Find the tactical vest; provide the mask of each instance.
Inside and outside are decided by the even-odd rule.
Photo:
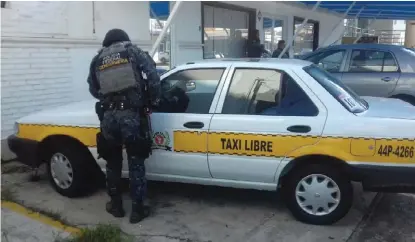
[[[135,73],[135,68],[133,67],[132,56],[130,56],[127,48],[132,44],[130,43],[120,42],[103,49],[100,53],[97,59],[96,65],[97,65],[96,71],[96,75],[100,86],[100,92],[105,96],[109,94],[122,92],[128,89],[134,88],[138,88],[141,82],[141,75]]]

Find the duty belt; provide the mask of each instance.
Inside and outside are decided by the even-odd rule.
[[[140,108],[135,105],[130,105],[132,104],[128,101],[114,101],[110,102],[106,102],[102,104],[104,110],[136,110]]]

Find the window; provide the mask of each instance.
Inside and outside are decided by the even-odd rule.
[[[388,52],[383,52],[384,54],[384,58],[383,67],[382,71],[385,72],[396,72],[398,71],[398,67],[392,54]]]
[[[294,39],[293,47],[294,55],[303,55],[307,53],[312,52],[317,49],[319,41],[319,22],[311,20],[308,20],[307,22],[299,32],[295,40]],[[293,33],[295,33],[301,25],[304,20],[303,18],[295,17],[294,16],[294,20]]]
[[[342,63],[345,52],[344,50],[337,50],[335,51],[325,51],[307,58],[305,59],[307,60],[330,72],[340,72],[341,63]]]
[[[227,114],[265,115],[279,116],[314,116],[319,112],[312,102],[304,92],[289,75],[276,70],[264,69],[237,69],[233,75],[231,84],[223,106],[222,113]]]
[[[353,91],[335,77],[328,72],[320,68],[315,65],[311,65],[303,68],[306,72],[318,82],[324,88],[338,101],[348,110],[353,113],[359,113],[364,111],[368,108],[368,104]]]
[[[192,69],[180,71],[173,74],[162,80],[163,90],[169,90],[173,86],[179,87],[185,91],[189,99],[188,109],[187,107],[186,113],[194,113],[205,114],[209,113],[209,110],[219,82],[225,69],[221,68],[222,69]]]
[[[227,58],[241,58],[246,56],[247,48],[247,44],[251,34],[249,33],[255,26],[255,10],[235,6],[217,2],[202,2],[202,31],[203,55],[204,59]]]
[[[283,28],[284,24],[283,20],[276,19],[264,17],[263,20],[263,33],[264,45],[265,49],[271,52],[272,53],[276,48],[277,50],[278,41],[282,40],[283,38]]]
[[[391,53],[387,52],[372,50],[354,50],[352,53],[349,70],[349,72],[398,72],[398,67],[394,58]]]

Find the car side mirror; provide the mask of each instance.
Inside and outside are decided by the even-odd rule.
[[[186,92],[188,92],[192,91],[196,89],[196,85],[195,82],[191,81],[187,81],[189,82],[186,82]]]

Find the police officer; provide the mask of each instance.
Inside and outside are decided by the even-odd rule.
[[[147,53],[131,43],[127,33],[119,29],[112,29],[106,35],[103,42],[103,47],[92,60],[88,80],[90,94],[99,100],[96,106],[96,111],[100,120],[101,131],[97,134],[97,149],[99,156],[106,160],[107,192],[111,199],[106,205],[106,211],[116,217],[123,217],[125,213],[122,203],[121,190],[122,148],[126,149],[128,160],[130,184],[130,193],[132,200],[132,211],[130,217],[130,223],[137,223],[149,215],[149,208],[143,204],[146,195],[147,185],[144,162],[151,152],[151,142],[149,125],[146,121],[151,106],[157,106],[160,100],[161,92],[160,79],[156,71],[154,62]],[[141,73],[145,73],[145,79]]]

